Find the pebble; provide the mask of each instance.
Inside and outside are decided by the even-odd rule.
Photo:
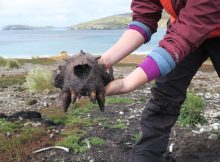
[[[213,130],[218,130],[220,125],[219,123],[213,123],[211,126]]]
[[[121,111],[120,110],[119,114],[122,115],[125,113]]]
[[[44,107],[49,107],[49,103],[45,102],[43,104]]]
[[[54,136],[54,134],[52,132],[50,135],[50,138],[53,138]]]
[[[7,131],[6,136],[10,136],[11,134],[12,133],[8,132]]]
[[[218,135],[216,134],[210,134],[208,138],[208,139],[213,140],[217,140],[218,139]]]

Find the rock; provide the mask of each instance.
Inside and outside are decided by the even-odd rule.
[[[9,137],[11,134],[10,132],[7,132],[6,135],[7,136]]]
[[[125,113],[121,111],[120,110],[119,114],[122,115]]]
[[[199,131],[200,133],[209,132],[209,129],[206,127],[201,127]]]
[[[36,104],[37,102],[37,100],[35,99],[31,99],[33,98],[29,99],[26,101],[26,105],[30,106]]]
[[[212,129],[214,130],[218,130],[220,125],[219,123],[213,123],[211,126]]]
[[[52,132],[50,135],[50,138],[53,138],[54,136],[54,134]]]
[[[49,103],[45,102],[43,104],[44,107],[49,107]]]
[[[210,137],[209,135],[208,139],[213,140],[217,140],[218,139],[218,135],[216,134],[210,134]]]
[[[34,127],[37,127],[41,125],[41,123],[39,122],[35,123],[30,124]]]

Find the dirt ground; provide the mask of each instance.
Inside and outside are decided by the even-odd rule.
[[[91,126],[86,131],[86,133],[81,140],[85,139],[92,136],[96,136],[105,140],[105,144],[93,147],[84,153],[74,154],[72,150],[69,152],[65,152],[62,150],[54,149],[35,154],[31,153],[33,146],[40,148],[51,145],[47,142],[49,137],[45,135],[39,139],[35,139],[39,142],[30,143],[32,142],[26,144],[26,148],[31,154],[23,156],[19,162],[96,162],[124,162],[132,148],[137,141],[134,136],[140,133],[139,123],[142,110],[143,111],[145,104],[151,97],[150,91],[150,87],[152,87],[153,83],[152,84],[148,84],[131,93],[116,97],[126,97],[132,99],[133,103],[124,103],[126,104],[114,103],[106,106],[106,111],[102,114],[97,107],[89,113],[89,117],[92,121],[98,118],[103,118],[100,123]],[[209,132],[199,133],[195,133],[193,130],[197,128],[187,128],[174,125],[170,138],[169,147],[173,145],[172,152],[167,151],[164,156],[164,162],[220,162],[220,138],[216,139],[209,139],[210,134]],[[197,92],[206,93],[207,91],[213,93],[220,93],[220,88],[219,84],[214,84],[218,79],[217,74],[212,71],[201,72],[196,75],[190,86],[190,90]],[[208,98],[206,106],[207,111],[206,116],[209,120],[209,122],[212,122],[212,115],[220,111],[219,99],[214,101]],[[50,94],[53,98],[52,100],[47,100],[48,104],[47,109],[53,109],[55,105],[60,103],[59,99],[54,99],[54,95],[57,97],[56,94]],[[121,67],[116,69],[117,75],[125,75],[133,68],[129,67]],[[104,123],[114,124],[121,120],[125,123],[125,127],[121,128],[106,127]],[[5,105],[0,107],[0,113],[11,114],[13,112],[7,113],[10,106],[6,101],[4,101]],[[18,112],[22,110],[27,111],[31,110],[40,112],[45,106],[40,107],[38,104],[38,107],[33,107],[26,109],[16,109]],[[39,119],[39,121],[45,129],[50,129],[51,125],[47,123],[45,125],[45,118]],[[13,88],[8,87],[1,92],[2,98],[4,94],[13,93]],[[61,130],[65,128],[63,125],[53,125],[53,129],[57,130]],[[59,140],[62,136],[58,134],[51,140]],[[88,114],[81,116],[81,119],[88,119]],[[219,121],[216,117],[214,121],[219,123]],[[35,95],[36,98],[41,96]],[[1,161],[1,157],[0,162],[8,162],[6,161]],[[13,97],[9,94],[8,97]]]

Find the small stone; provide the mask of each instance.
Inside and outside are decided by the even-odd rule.
[[[133,115],[127,118],[131,119],[136,117]]]
[[[49,103],[45,102],[43,104],[44,107],[49,107]]]
[[[216,93],[213,94],[214,99],[219,99],[220,98],[220,94]]]
[[[119,114],[122,115],[125,113],[121,111],[120,110]]]
[[[50,135],[50,138],[53,138],[54,136],[54,134],[52,132]]]
[[[209,135],[208,139],[213,140],[217,140],[218,139],[218,135],[216,134],[210,134],[210,137]]]
[[[211,126],[212,129],[214,130],[218,130],[220,125],[218,124],[220,123],[213,123]]]
[[[33,105],[37,103],[37,100],[35,99],[28,99],[26,102],[27,105],[29,106]]]
[[[212,96],[212,94],[210,93],[206,93],[204,97],[207,99],[210,99]]]
[[[11,134],[12,133],[8,132],[7,131],[6,136],[10,136]]]
[[[200,128],[199,132],[202,133],[210,131],[206,128],[204,127],[203,127],[201,128]]]

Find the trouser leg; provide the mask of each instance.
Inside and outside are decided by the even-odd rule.
[[[142,137],[139,142],[135,145],[133,149],[132,162],[161,162],[163,153],[166,151],[168,143],[170,131],[172,127],[175,123],[178,118],[181,104],[183,103],[186,97],[186,91],[193,77],[202,63],[209,57],[203,53],[203,49],[201,45],[201,47],[187,57],[182,63],[178,64],[174,70],[173,70],[167,75],[157,80],[155,86],[151,89],[153,97],[148,102],[142,115],[140,124],[142,132]]]
[[[220,37],[216,38],[213,38],[209,40],[205,41],[207,42],[204,46],[205,51],[209,56],[217,73],[218,73],[219,78],[220,76]]]

